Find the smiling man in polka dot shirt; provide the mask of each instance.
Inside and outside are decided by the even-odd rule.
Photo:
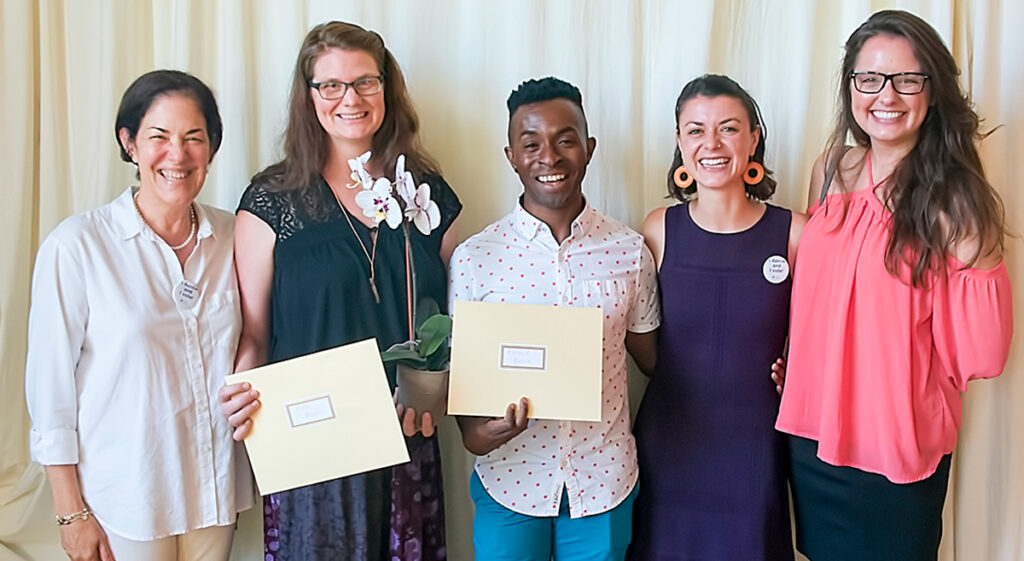
[[[582,194],[582,180],[597,143],[589,134],[578,88],[555,78],[525,81],[509,96],[509,145],[504,152],[525,190],[511,213],[461,244],[451,260],[450,301],[461,300],[594,307],[604,310],[602,412],[601,422],[526,420],[527,398],[509,406],[504,418],[459,417],[466,449],[478,456],[470,487],[475,506],[474,541],[477,561],[622,560],[631,537],[632,504],[636,494],[637,460],[629,420],[626,349],[644,371],[653,369],[656,330],[660,323],[655,266],[640,234],[590,208]]]

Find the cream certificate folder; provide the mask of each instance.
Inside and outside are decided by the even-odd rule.
[[[601,421],[603,313],[599,308],[565,307],[462,301],[455,301],[453,311],[453,327],[448,414],[501,417],[510,403],[517,403],[521,397],[529,398],[529,418],[566,420]]]
[[[231,375],[226,378],[226,383],[248,382],[260,392],[261,406],[253,417],[252,431],[244,441],[260,493],[264,495],[410,461],[375,339],[362,341]]]

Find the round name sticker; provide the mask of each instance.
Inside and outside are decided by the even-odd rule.
[[[176,286],[173,294],[175,301],[179,307],[186,308],[190,308],[194,306],[199,297],[199,287],[194,283],[186,279],[182,279]]]
[[[789,274],[789,266],[787,261],[784,257],[777,255],[772,255],[766,259],[763,265],[762,270],[764,278],[769,282],[773,284],[780,284],[788,278]]]

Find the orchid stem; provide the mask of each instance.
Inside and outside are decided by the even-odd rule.
[[[410,240],[408,221],[402,222],[405,241],[405,256],[406,274],[407,296],[407,310],[409,337],[408,341],[414,341],[414,307],[415,285],[415,277],[412,264],[412,250]]]

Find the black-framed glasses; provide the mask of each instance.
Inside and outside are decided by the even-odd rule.
[[[852,72],[850,76],[857,91],[868,94],[880,93],[884,88],[887,81],[892,83],[893,88],[897,93],[909,95],[920,94],[930,76],[917,72],[906,72],[889,74],[867,71],[860,72]]]
[[[358,79],[353,82],[346,82],[338,80],[332,80],[321,82],[315,82],[311,80],[307,81],[308,86],[317,90],[322,98],[326,100],[330,100],[339,99],[345,96],[350,87],[360,96],[367,96],[375,94],[381,91],[383,86],[384,76],[379,74],[378,76],[365,76]]]

